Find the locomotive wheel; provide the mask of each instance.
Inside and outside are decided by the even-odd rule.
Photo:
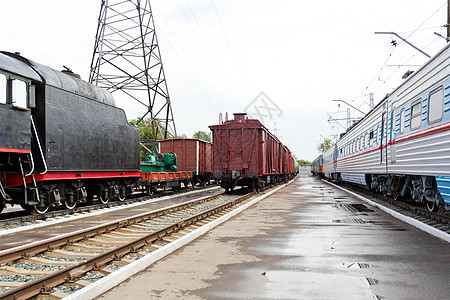
[[[37,204],[33,206],[35,211],[40,214],[43,214],[47,212],[49,208],[49,205],[47,204],[43,204],[41,205]]]
[[[72,209],[76,206],[76,202],[71,202],[71,203],[66,200],[65,202],[64,200],[64,206],[68,209]]]
[[[122,185],[120,186],[119,187],[119,193],[117,195],[117,199],[121,202],[123,202],[126,198],[126,187]],[[123,192],[125,189],[125,193],[122,194],[122,190]]]
[[[100,195],[98,195],[98,200],[103,204],[107,204],[109,202],[109,198],[108,197],[104,198]]]
[[[120,192],[117,197],[120,202],[124,201],[126,197],[127,196],[121,196]]]
[[[437,212],[439,208],[434,201],[426,201],[426,206],[429,212]]]

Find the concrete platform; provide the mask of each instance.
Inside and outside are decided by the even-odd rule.
[[[400,221],[338,189],[310,176],[300,176],[295,182],[265,199],[181,249],[103,295],[98,299],[158,299],[380,299],[449,299],[448,279],[450,272],[450,249],[449,244]]]

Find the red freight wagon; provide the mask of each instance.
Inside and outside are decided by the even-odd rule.
[[[205,185],[210,182],[212,175],[212,144],[209,142],[197,139],[185,138],[178,138],[174,139],[158,140],[160,153],[167,153],[174,152],[177,156],[177,166],[179,171],[188,171],[192,172],[195,183],[199,183]]]
[[[220,180],[222,188],[228,191],[236,186],[252,186],[257,189],[266,185],[286,180],[294,175],[295,171],[291,172],[291,162],[292,158],[291,153],[287,148],[256,119],[248,119],[245,113],[234,113],[234,120],[227,120],[217,125],[213,125],[209,127],[213,133],[213,167],[215,180]]]

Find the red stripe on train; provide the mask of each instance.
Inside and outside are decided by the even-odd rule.
[[[32,152],[30,151],[32,150],[21,149],[5,148],[0,148],[0,152],[14,153],[25,154]]]
[[[43,181],[68,180],[92,179],[103,178],[122,178],[137,177],[141,177],[141,171],[103,171],[97,172],[89,171],[87,172],[48,172],[44,174],[34,174],[36,182]],[[18,186],[23,184],[22,178],[20,174],[15,173],[13,174],[7,174],[6,186]],[[27,184],[31,182],[31,177],[27,176],[26,179]]]

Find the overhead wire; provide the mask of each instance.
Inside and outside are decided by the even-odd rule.
[[[439,39],[439,37],[435,37],[431,42],[424,47],[422,48],[425,49]],[[389,81],[392,76],[396,73],[397,73],[400,68],[397,68],[396,70],[392,72],[386,80],[387,81]],[[405,61],[402,65],[407,63],[411,60],[417,55],[420,53],[416,53],[413,55]],[[375,93],[383,86],[381,85],[373,92]]]
[[[211,102],[216,109],[221,110],[216,103],[216,100],[213,98],[220,99],[205,79],[202,74],[198,69],[195,64],[187,53],[181,42],[179,40],[169,24],[164,17],[162,13],[157,16],[160,17],[166,25],[172,35],[174,40],[178,43],[180,48],[186,55],[180,55],[175,46],[171,42],[172,39],[167,37],[164,33],[159,27],[158,31],[162,33],[161,34],[166,36],[166,39],[165,39],[173,51],[189,73],[191,77],[196,83],[205,95]],[[195,70],[201,78],[202,82],[206,85],[206,90],[202,85],[192,71],[192,68]],[[193,67],[189,67],[183,58],[183,57],[188,59]],[[221,101],[217,102],[224,108],[226,109]],[[159,7],[155,4],[154,5],[159,11]],[[209,93],[211,93],[213,97],[212,98]]]
[[[226,33],[225,29],[218,10],[214,0],[211,0],[211,2],[218,20],[223,34],[227,43],[229,49],[232,55],[234,62],[236,65],[242,79],[242,81],[250,97],[252,97],[252,94],[249,88],[246,80],[239,63],[238,62],[234,51],[227,34]]]
[[[427,22],[436,14],[446,5],[447,5],[447,1],[445,1],[443,5],[440,7],[433,13],[420,25],[411,33],[409,35],[406,39],[408,39],[410,37]]]
[[[363,90],[363,91],[356,96],[351,102],[353,102],[359,98],[367,91],[377,77],[379,78],[379,76],[384,68],[385,67],[392,56],[393,53],[397,47],[396,46],[404,42],[402,41],[398,42],[400,43],[394,45],[394,47],[390,53],[388,57],[382,66],[369,83]],[[407,39],[412,36],[415,32],[419,31],[422,26],[426,23],[444,7],[447,3],[447,1],[444,1],[446,2],[442,5],[435,11],[423,22],[414,30],[412,31],[406,31],[411,33],[404,39]],[[383,82],[374,92],[374,93],[377,91],[389,81],[393,75],[397,72],[399,68],[398,69],[392,72]],[[416,52],[413,56],[408,59],[405,63],[409,62],[412,59],[418,54]],[[438,39],[436,37],[433,41],[428,44],[425,48],[432,44],[433,43]],[[364,102],[360,104],[361,107]],[[433,27],[432,29],[433,29],[437,27]]]
[[[196,23],[210,52],[212,56],[215,61],[217,68],[219,71],[223,79],[228,90],[231,92],[233,100],[235,101],[238,106],[241,106],[235,92],[231,85],[230,85],[226,76],[223,71],[222,67],[217,58],[205,34],[191,6],[188,1],[189,0],[185,0]]]

